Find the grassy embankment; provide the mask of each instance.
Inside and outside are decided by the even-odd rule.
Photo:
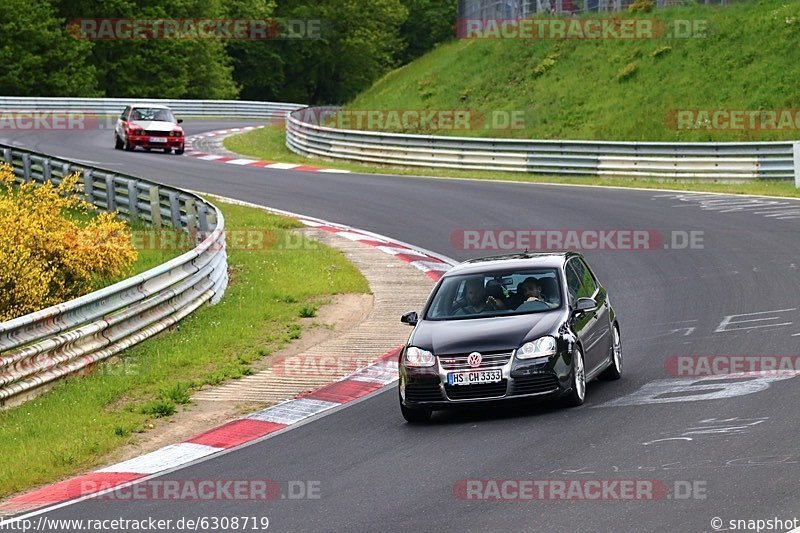
[[[347,106],[355,110],[433,110],[472,109],[488,116],[495,111],[523,111],[525,119],[519,129],[487,129],[428,131],[410,130],[406,132],[488,137],[646,141],[730,141],[798,139],[798,127],[776,130],[677,128],[677,110],[788,110],[800,108],[800,64],[796,60],[796,51],[800,46],[800,3],[766,0],[719,7],[694,6],[667,9],[636,16],[662,19],[668,28],[677,20],[705,21],[707,36],[685,39],[619,40],[468,40],[446,43],[412,63],[387,74]],[[329,166],[360,172],[387,173],[525,181],[647,187],[788,196],[800,195],[791,183],[724,184],[667,180],[534,176],[513,173],[392,168],[335,162]],[[310,163],[284,148],[284,133],[276,126],[225,139],[226,148],[251,157],[284,162]]]

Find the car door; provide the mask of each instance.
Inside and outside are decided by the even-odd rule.
[[[567,264],[566,276],[571,307],[574,306],[577,299],[585,297],[594,299],[597,303],[597,308],[574,317],[573,327],[581,342],[584,352],[585,366],[587,374],[591,374],[607,360],[611,344],[610,315],[607,294],[597,281],[586,263],[579,257],[574,257]]]

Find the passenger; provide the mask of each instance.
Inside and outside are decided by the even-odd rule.
[[[509,304],[510,308],[515,309],[524,303],[534,301],[545,301],[541,291],[541,288],[537,279],[533,277],[529,277],[517,286],[517,293],[513,297],[509,298]]]
[[[545,301],[550,304],[556,304],[560,301],[557,282],[554,278],[546,277],[539,280],[542,296]]]
[[[542,302],[546,301],[544,299],[539,281],[534,278],[528,278],[524,283],[523,290],[524,302],[540,301]]]

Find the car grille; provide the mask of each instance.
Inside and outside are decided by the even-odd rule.
[[[500,352],[493,352],[481,353],[482,357],[482,361],[478,368],[484,369],[491,368],[498,368],[503,366],[509,362],[513,352],[505,351]],[[439,359],[444,370],[469,370],[474,369],[467,362],[469,354],[458,354],[456,355],[440,355]]]
[[[408,383],[405,388],[405,396],[407,401],[415,402],[438,401],[442,401],[443,399],[440,387],[438,383]]]
[[[559,382],[556,376],[552,374],[536,374],[528,376],[514,378],[512,390],[514,395],[520,395],[550,392],[559,388]]]
[[[167,131],[163,131],[145,130],[143,135],[162,137],[169,137],[171,132]]]
[[[445,391],[448,397],[453,400],[476,399],[485,399],[502,397],[506,395],[507,389],[507,380],[494,383],[474,385],[454,386],[445,386]]]

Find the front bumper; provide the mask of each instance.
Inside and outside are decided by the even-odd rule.
[[[158,149],[170,148],[171,149],[179,149],[183,147],[185,142],[185,137],[177,137],[165,135],[161,136],[151,135],[129,135],[128,139],[131,145],[135,147]],[[166,141],[162,142],[155,141],[152,139],[166,139]]]
[[[411,408],[444,409],[470,404],[541,397],[560,396],[570,391],[572,377],[571,357],[567,351],[543,361],[520,361],[512,357],[503,366],[479,367],[468,371],[500,370],[503,378],[500,382],[476,385],[447,385],[447,374],[457,370],[443,368],[441,357],[437,357],[436,365],[428,368],[407,367],[403,364],[402,357],[399,365],[400,377],[399,387],[401,400],[404,405]]]

